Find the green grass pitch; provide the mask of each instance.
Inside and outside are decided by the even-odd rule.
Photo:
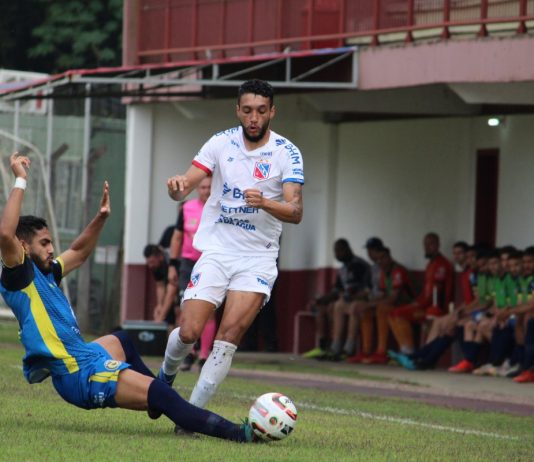
[[[229,461],[233,462],[266,461],[324,461],[333,462],[366,460],[453,461],[461,460],[472,461],[529,461],[534,459],[534,418],[447,409],[404,400],[377,398],[346,393],[318,391],[270,384],[266,381],[244,380],[230,377],[224,382],[209,407],[234,422],[246,416],[254,397],[269,391],[280,391],[295,400],[299,414],[297,428],[290,437],[283,441],[259,445],[233,443],[202,436],[195,439],[174,436],[172,423],[163,417],[153,422],[144,413],[114,409],[84,411],[65,403],[55,392],[49,380],[37,385],[28,385],[23,378],[20,367],[23,351],[17,340],[17,325],[3,320],[0,324],[0,400],[0,460],[4,461],[197,461]],[[197,375],[188,372],[178,377],[178,391],[188,397]]]

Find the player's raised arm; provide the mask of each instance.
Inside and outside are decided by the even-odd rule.
[[[257,189],[251,188],[244,191],[245,201],[251,207],[261,208],[281,221],[291,223],[297,224],[301,222],[303,214],[302,185],[299,183],[287,182],[283,184],[283,202],[279,202],[264,198],[262,192]]]
[[[109,186],[106,180],[103,186],[103,191],[99,210],[95,217],[67,250],[60,255],[63,262],[63,276],[76,269],[86,260],[93,251],[95,247],[102,229],[111,212],[109,190]]]
[[[167,180],[168,195],[175,201],[180,201],[187,197],[199,184],[208,174],[206,171],[194,165],[192,165],[183,176],[179,174],[172,177]]]
[[[27,174],[31,162],[28,157],[19,154],[16,152],[10,156],[10,166],[16,178],[14,187],[8,199],[0,220],[0,252],[3,263],[8,267],[12,267],[22,263],[24,252],[21,243],[15,235],[20,215],[21,207],[26,186]]]

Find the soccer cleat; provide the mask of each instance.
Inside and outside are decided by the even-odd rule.
[[[497,376],[497,368],[490,363],[487,363],[472,371],[473,374],[479,376]]]
[[[513,379],[514,382],[519,383],[529,383],[534,382],[534,371],[530,370],[526,370],[521,373],[521,374],[514,378]]]
[[[239,426],[242,431],[243,431],[245,439],[243,442],[252,443],[262,442],[255,433],[250,423],[248,418],[245,418]]]
[[[509,378],[513,378],[518,376],[521,372],[521,366],[518,362],[517,364],[511,365],[507,370],[503,371],[506,372],[505,377]]]
[[[387,354],[389,358],[393,361],[398,364],[400,364],[400,362],[399,357],[401,353],[399,351],[399,353],[393,350],[388,350]]]
[[[366,359],[370,357],[371,356],[367,354],[362,352],[355,355],[351,356],[346,359],[346,362],[352,364],[356,364],[361,363]]]
[[[409,356],[402,353],[397,353],[396,359],[403,368],[410,370],[416,370],[417,368],[414,362]]]
[[[306,359],[314,359],[325,355],[326,353],[327,352],[319,347],[318,347],[302,354],[302,357]]]
[[[162,381],[168,385],[172,387],[174,381],[176,376],[176,374],[174,374],[168,375],[164,373],[162,368],[160,368],[157,375],[157,378]]]
[[[497,375],[501,377],[507,377],[509,378],[517,376],[520,370],[520,365],[519,363],[515,364],[512,365],[509,359],[506,359],[503,363],[498,369],[497,367]]]
[[[389,357],[384,353],[379,353],[377,352],[369,356],[361,361],[363,364],[388,364],[389,360]]]
[[[458,365],[453,366],[448,369],[449,372],[458,373],[469,373],[473,371],[474,367],[473,363],[465,359],[461,361],[457,364]]]

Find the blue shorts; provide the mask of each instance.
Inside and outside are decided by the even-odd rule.
[[[119,372],[124,369],[129,368],[129,364],[113,359],[103,347],[95,343],[91,343],[87,345],[94,350],[94,355],[83,360],[80,370],[72,374],[54,376],[52,379],[54,387],[60,396],[66,401],[74,405],[85,409],[89,409],[109,407],[116,407],[117,405],[114,399]]]

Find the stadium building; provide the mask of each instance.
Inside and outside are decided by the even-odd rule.
[[[10,93],[12,97],[28,97],[40,91],[69,86],[79,96],[121,95],[127,106],[126,183],[121,318],[138,319],[148,316],[147,275],[142,252],[145,243],[157,241],[162,231],[176,219],[177,205],[167,197],[165,179],[188,168],[195,153],[212,134],[235,125],[235,97],[238,84],[249,78],[267,79],[275,86],[277,114],[272,127],[300,147],[305,161],[304,218],[300,226],[284,225],[275,299],[280,349],[288,352],[293,346],[294,316],[316,292],[321,292],[331,282],[334,264],[332,244],[337,237],[347,237],[357,254],[365,251],[361,248],[369,236],[381,236],[398,260],[415,271],[425,268],[421,237],[430,230],[440,234],[445,254],[455,240],[524,247],[534,244],[534,219],[526,211],[534,189],[529,173],[534,170],[534,60],[534,2],[530,0],[132,0],[124,3],[124,52],[122,68],[73,71]]]

